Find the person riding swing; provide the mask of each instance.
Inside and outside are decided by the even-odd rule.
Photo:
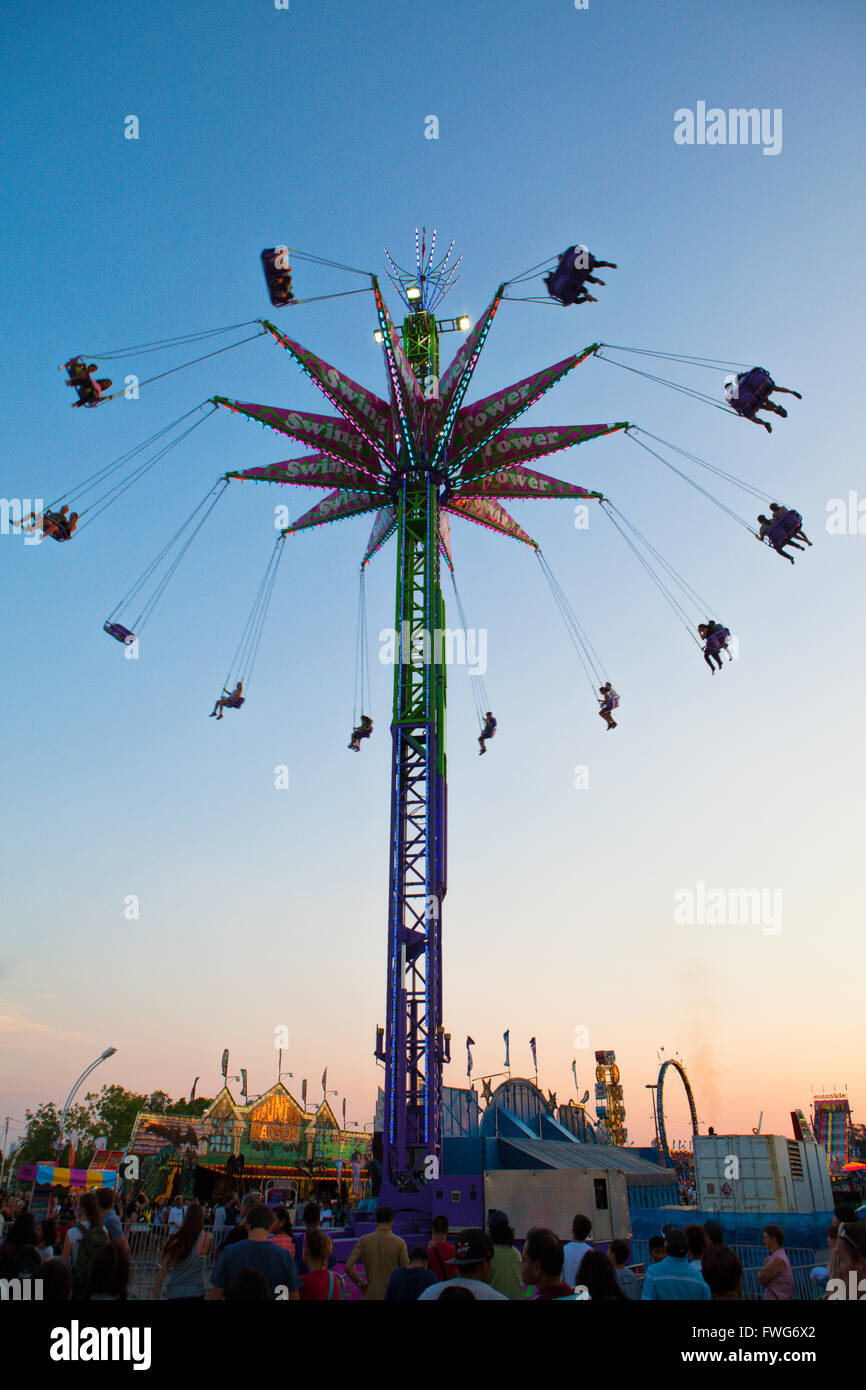
[[[599,702],[600,706],[599,715],[604,719],[609,730],[617,727],[617,723],[612,717],[612,710],[619,706],[619,694],[613,689],[610,680],[598,689],[602,698]]]
[[[373,721],[369,716],[362,714],[360,718],[360,724],[352,730],[351,740],[347,747],[353,751],[360,751],[360,740],[370,738],[373,728]]]
[[[238,680],[235,688],[231,692],[224,686],[222,698],[218,699],[209,717],[215,717],[219,720],[223,718],[223,712],[225,708],[238,709],[244,702],[242,681]]]
[[[495,736],[497,721],[491,711],[487,711],[485,717],[485,721],[480,735],[478,741],[480,746],[479,755],[483,755],[486,751],[485,741]]]

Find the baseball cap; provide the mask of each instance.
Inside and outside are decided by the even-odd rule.
[[[485,1230],[472,1228],[462,1232],[455,1240],[455,1253],[450,1262],[458,1266],[479,1264],[493,1257],[493,1243]]]

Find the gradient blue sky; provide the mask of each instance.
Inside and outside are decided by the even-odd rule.
[[[591,1052],[574,1052],[575,1028],[619,1055],[631,1138],[646,1143],[659,1046],[684,1058],[704,1125],[789,1132],[788,1112],[822,1088],[847,1084],[855,1113],[865,1100],[860,1007],[845,1004],[845,982],[862,974],[863,655],[861,609],[866,536],[826,534],[827,501],[866,488],[861,439],[864,17],[848,4],[649,4],[612,0],[401,7],[293,0],[285,12],[262,0],[204,6],[91,4],[74,12],[57,1],[4,14],[3,257],[6,341],[1,495],[50,498],[213,393],[328,412],[311,385],[269,338],[202,364],[102,410],[73,412],[58,367],[66,358],[268,314],[258,251],[279,242],[380,271],[384,244],[405,263],[422,222],[458,243],[463,277],[442,312],[480,314],[498,283],[578,240],[618,263],[596,305],[568,310],[506,302],[496,320],[470,399],[599,340],[764,364],[805,396],[771,435],[596,360],[582,366],[525,417],[542,425],[629,419],[798,505],[815,545],[792,570],[622,436],[601,440],[538,467],[606,492],[659,546],[738,635],[741,657],[712,681],[699,655],[603,516],[577,532],[570,503],[514,505],[572,599],[622,696],[620,728],[608,739],[530,551],[455,521],[454,557],[470,624],[488,629],[488,691],[501,728],[490,756],[479,762],[466,672],[450,673],[450,880],[445,912],[446,1023],[455,1042],[447,1083],[464,1084],[466,1033],[476,1038],[476,1072],[500,1071],[505,1027],[517,1072],[529,1067],[528,1037],[537,1035],[541,1083],[568,1097],[574,1055],[581,1089],[593,1084]],[[345,757],[352,702],[357,565],[370,527],[368,517],[290,541],[248,705],[220,728],[208,718],[272,544],[275,504],[301,514],[322,493],[232,486],[153,619],[135,663],[101,632],[102,620],[219,473],[306,452],[221,411],[70,547],[0,537],[5,675],[1,1117],[64,1095],[77,1073],[109,1042],[119,1051],[92,1081],[214,1093],[224,1045],[258,1092],[275,1080],[274,1027],[290,1027],[289,1068],[316,1093],[323,1066],[359,1124],[370,1119],[380,1077],[371,1055],[385,989],[390,669],[373,661],[375,737],[358,758]],[[358,296],[281,312],[280,326],[378,392],[386,391],[370,300]],[[783,109],[783,152],[675,145],[674,111],[697,103]],[[784,928],[675,926],[674,894],[703,880],[711,887],[782,890]],[[392,622],[393,541],[370,568],[370,632]],[[346,275],[296,263],[296,292],[307,295],[356,287]],[[686,1104],[670,1095],[670,1130],[685,1135]],[[127,114],[140,117],[140,140],[122,138]],[[289,765],[290,789],[274,790],[275,765]],[[123,919],[129,894],[140,897],[140,920]],[[439,140],[424,139],[426,115],[439,116]],[[574,789],[575,765],[589,767],[589,789]]]

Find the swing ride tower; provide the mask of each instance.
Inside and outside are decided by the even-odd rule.
[[[424,1188],[440,1173],[442,1068],[450,1059],[450,1039],[443,1020],[442,908],[447,886],[447,830],[445,609],[440,584],[442,557],[453,574],[449,519],[455,515],[539,550],[498,499],[576,498],[602,500],[602,494],[530,470],[528,461],[628,427],[626,423],[511,429],[512,422],[597,349],[596,344],[466,407],[462,402],[506,287],[502,284],[472,330],[467,319],[437,321],[434,309],[455,283],[458,262],[450,263],[453,241],[444,259],[434,264],[435,233],[430,247],[416,235],[416,267],[404,272],[390,258],[388,275],[408,311],[399,331],[392,321],[375,276],[370,276],[390,394],[386,402],[263,320],[263,324],[340,413],[324,416],[214,397],[215,402],[318,450],[314,455],[225,475],[232,479],[329,488],[328,496],[285,529],[283,536],[369,512],[375,516],[361,571],[393,534],[397,545],[391,771],[386,1022],[376,1030],[375,1056],[385,1067],[382,1201],[406,1212],[429,1208]],[[439,375],[439,333],[444,330],[468,334],[449,368]]]

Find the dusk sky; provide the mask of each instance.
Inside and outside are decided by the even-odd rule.
[[[402,310],[384,275],[384,249],[408,266],[421,225],[462,256],[461,277],[439,314],[480,316],[499,284],[581,242],[617,266],[588,306],[503,302],[466,399],[471,402],[597,341],[768,367],[779,384],[803,392],[771,432],[592,357],[523,417],[537,426],[629,420],[798,509],[813,546],[789,565],[621,433],[539,461],[538,470],[605,492],[712,608],[737,637],[738,658],[712,678],[698,649],[600,509],[580,531],[570,501],[505,504],[543,550],[621,696],[617,730],[608,735],[531,549],[455,519],[454,562],[469,625],[487,633],[486,686],[500,729],[482,760],[467,670],[449,670],[449,886],[444,908],[445,1018],[454,1056],[445,1084],[466,1085],[466,1034],[475,1038],[475,1077],[502,1071],[505,1028],[515,1075],[530,1075],[529,1037],[538,1038],[539,1083],[562,1101],[594,1085],[594,1048],[616,1049],[631,1141],[648,1144],[660,1048],[686,1065],[703,1130],[791,1133],[789,1112],[820,1091],[845,1086],[857,1121],[866,1105],[861,1008],[845,989],[862,975],[866,505],[862,433],[863,207],[862,10],[848,3],[639,4],[637,0],[441,3],[433,7],[261,0],[203,7],[92,5],[5,8],[2,254],[6,332],[0,496],[49,501],[212,395],[332,413],[287,354],[267,336],[94,410],[71,410],[64,360],[264,317],[375,392],[388,395],[369,294],[272,310],[258,253],[278,243],[379,274],[395,320]],[[63,1101],[75,1077],[108,1044],[118,1052],[88,1083],[216,1094],[223,1047],[257,1094],[276,1081],[275,1028],[288,1026],[287,1085],[320,1099],[322,1070],[358,1125],[370,1122],[383,1073],[373,1060],[376,1025],[385,1022],[391,667],[379,661],[379,633],[393,623],[394,540],[373,559],[367,579],[375,735],[350,758],[358,571],[370,516],[289,538],[247,704],[221,722],[209,719],[273,545],[278,504],[297,519],[323,492],[232,483],[159,604],[134,661],[101,630],[105,618],[221,473],[307,454],[308,448],[219,410],[69,545],[30,545],[3,526],[0,660],[5,677],[0,1112],[19,1138],[26,1106]],[[777,144],[677,144],[675,113],[699,107],[766,110]],[[675,905],[709,891],[762,893],[770,915],[748,924],[677,921]],[[117,386],[211,351],[205,346],[100,363]],[[359,289],[358,276],[294,260],[295,293],[303,298]],[[724,372],[622,358],[722,399]],[[672,456],[727,505],[752,522],[760,502]],[[673,1084],[665,1105],[672,1139],[686,1138],[688,1107]],[[463,339],[442,336],[443,367]],[[510,293],[545,295],[540,277]]]

